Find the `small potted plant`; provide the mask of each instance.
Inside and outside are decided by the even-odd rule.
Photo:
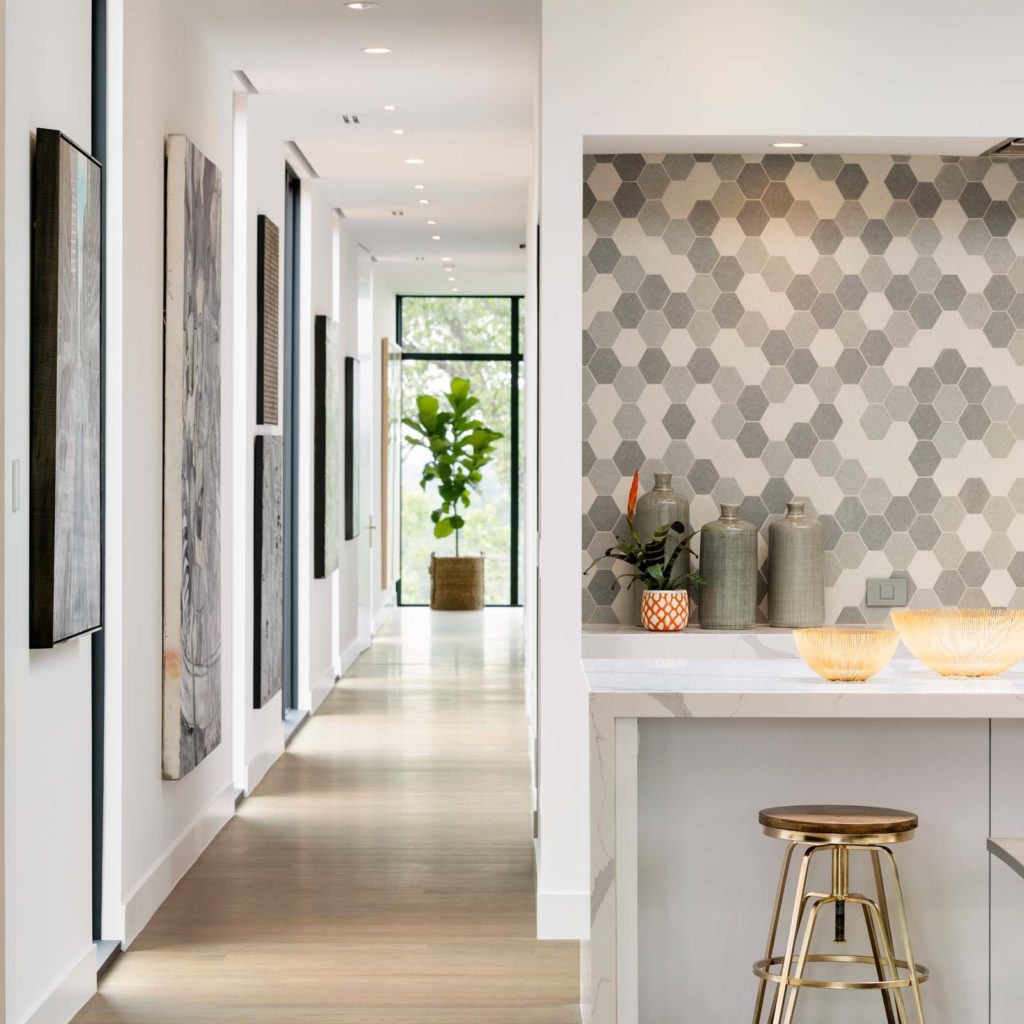
[[[603,557],[618,560],[632,567],[632,571],[618,578],[629,580],[628,589],[638,584],[646,587],[641,600],[641,623],[647,630],[671,632],[685,629],[689,618],[689,599],[687,584],[703,587],[704,581],[689,568],[691,555],[689,543],[693,533],[687,533],[686,525],[678,521],[658,527],[651,541],[642,543],[633,524],[639,488],[639,474],[635,472],[629,494],[626,515],[630,537],[626,538],[616,537],[618,543],[606,551]],[[600,560],[596,559],[584,573],[589,573]],[[678,541],[671,543],[673,535],[678,535]]]
[[[484,556],[460,556],[460,532],[465,526],[463,511],[470,507],[472,492],[480,485],[483,470],[493,459],[496,444],[504,435],[487,427],[470,413],[480,402],[470,394],[470,381],[455,376],[444,396],[447,409],[441,409],[441,400],[431,395],[421,395],[416,398],[417,416],[403,418],[403,423],[416,433],[407,435],[408,444],[426,449],[429,454],[420,482],[423,491],[436,482],[440,506],[431,513],[434,537],[443,539],[454,535],[455,557],[431,557],[431,608],[438,610],[478,610],[484,608]]]

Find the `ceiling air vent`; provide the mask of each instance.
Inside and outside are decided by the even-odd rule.
[[[1024,138],[1011,138],[999,144],[982,155],[999,155],[1011,157],[1024,157]]]
[[[394,217],[405,217],[405,211],[400,209],[392,209],[390,214]]]
[[[342,116],[343,122],[347,125],[360,125],[360,116],[356,114],[343,114]]]

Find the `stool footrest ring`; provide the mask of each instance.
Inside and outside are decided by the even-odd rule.
[[[787,978],[772,972],[771,967],[782,967],[785,957],[780,955],[757,961],[753,966],[753,973],[763,980],[786,987],[843,990],[888,990],[911,987],[915,980],[910,974],[910,967],[906,960],[893,960],[896,969],[907,973],[906,977],[885,980],[861,981],[837,981],[801,978]],[[806,958],[806,963],[830,963],[876,965],[875,959],[869,956],[830,954],[809,954]],[[929,979],[929,968],[917,963],[917,984],[923,983]]]

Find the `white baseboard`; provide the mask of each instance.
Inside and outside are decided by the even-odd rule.
[[[311,699],[310,714],[315,713],[332,691],[336,683],[335,675],[332,668],[330,675],[321,680],[317,685],[312,688],[311,695]]]
[[[36,1009],[24,1018],[20,1024],[67,1024],[97,991],[97,968],[95,947],[91,942],[80,958],[36,1008]]]
[[[372,632],[375,636],[383,627],[391,616],[394,611],[394,600],[392,596],[387,603],[379,609],[373,619],[372,626]]]
[[[245,793],[247,797],[256,788],[273,765],[284,751],[284,741],[283,730],[278,730],[278,743],[258,752],[254,758],[250,761],[246,768]]]
[[[370,643],[360,638],[356,638],[346,647],[342,653],[340,671],[340,676],[344,676],[363,652],[369,648]]]
[[[165,853],[131,894],[125,904],[125,929],[124,948],[128,947],[137,937],[156,911],[222,828],[235,815],[235,790],[233,784],[229,784],[215,797]]]
[[[538,939],[547,940],[580,940],[589,939],[590,925],[590,894],[586,892],[538,892],[536,898],[536,926]]]

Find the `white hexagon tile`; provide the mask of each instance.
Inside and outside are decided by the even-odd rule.
[[[825,528],[828,620],[849,623],[881,620],[887,612],[863,605],[867,577],[907,575],[914,607],[1024,605],[1024,355],[1024,159],[866,156],[621,155],[584,158],[584,362],[583,529],[584,565],[613,543],[634,469],[650,488],[655,470],[674,473],[676,487],[689,498],[695,528],[715,518],[719,501],[741,502],[741,515],[761,529],[762,585],[767,525],[791,496],[804,497]],[[584,580],[584,621],[630,622],[633,605],[606,564]]]

